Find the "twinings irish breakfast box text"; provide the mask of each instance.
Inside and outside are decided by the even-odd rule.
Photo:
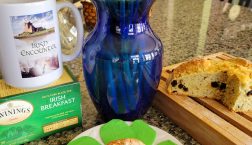
[[[65,69],[63,74],[60,79],[49,86],[38,90],[24,90],[13,88],[5,84],[3,80],[0,80],[0,145],[9,145],[20,144],[34,140],[57,132],[77,126],[81,126],[82,122],[81,104],[81,100],[80,85],[74,78],[69,71]]]

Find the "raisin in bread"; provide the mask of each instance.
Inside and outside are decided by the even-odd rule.
[[[121,139],[123,140],[118,140],[110,142],[108,145],[143,145],[145,144],[140,141],[136,139]]]
[[[219,100],[230,109],[236,111],[245,111],[252,110],[252,67],[251,63],[245,60],[240,58],[236,58],[228,60],[211,60],[200,58],[185,62],[173,70],[171,78],[167,81],[168,87],[168,92],[173,94],[186,95],[194,97],[206,97]]]

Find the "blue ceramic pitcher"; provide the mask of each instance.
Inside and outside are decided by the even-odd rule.
[[[160,80],[162,65],[162,56],[163,50],[161,41],[155,35],[150,27],[148,20],[148,15],[150,8],[153,3],[153,0],[93,0],[94,3],[97,9],[97,23],[94,29],[87,38],[83,47],[83,66],[86,83],[89,93],[96,108],[105,120],[109,120],[113,118],[119,118],[125,120],[133,120],[142,116],[147,110],[150,107]]]

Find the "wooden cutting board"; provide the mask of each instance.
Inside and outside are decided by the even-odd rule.
[[[240,113],[236,113],[229,110],[219,102],[215,100],[204,98],[192,98],[185,96],[173,95],[167,94],[167,88],[166,81],[170,76],[172,68],[173,69],[180,64],[169,66],[163,68],[162,75],[159,87],[158,92],[155,97],[154,101],[154,105],[168,116],[172,120],[191,135],[195,139],[201,144],[224,145],[243,144],[252,145],[252,112]],[[218,53],[204,57],[210,59],[218,59],[225,60],[235,57],[224,53]]]

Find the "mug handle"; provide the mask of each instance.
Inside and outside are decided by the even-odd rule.
[[[75,18],[77,31],[77,42],[75,46],[73,54],[67,55],[62,53],[62,58],[63,62],[70,61],[76,58],[80,54],[82,47],[83,40],[84,34],[83,26],[82,22],[82,18],[78,10],[72,3],[68,2],[57,2],[56,6],[57,12],[61,9],[67,7],[71,9]]]

